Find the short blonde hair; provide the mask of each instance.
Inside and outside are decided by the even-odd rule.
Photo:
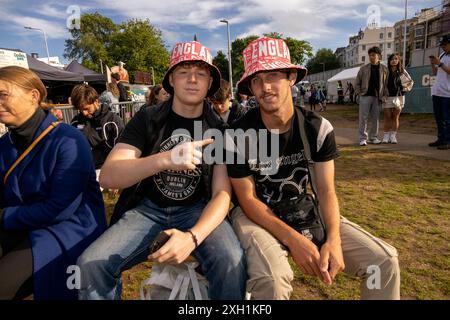
[[[8,66],[6,67],[0,68],[0,80],[11,83],[20,87],[25,90],[36,90],[39,92],[39,96],[38,105],[41,106],[42,101],[44,101],[47,95],[47,91],[44,85],[37,75],[31,70],[16,66]]]

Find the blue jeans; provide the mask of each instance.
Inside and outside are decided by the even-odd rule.
[[[79,293],[79,299],[121,299],[121,273],[126,270],[146,260],[149,253],[149,246],[158,233],[163,230],[174,228],[184,231],[194,226],[200,217],[207,202],[202,200],[191,206],[161,208],[146,198],[135,208],[126,212],[122,218],[108,229],[105,233],[87,248],[78,260],[78,265],[81,270],[81,286]],[[210,299],[218,300],[235,299],[244,299],[247,276],[244,253],[236,236],[229,222],[225,220],[191,253],[199,263],[210,285],[209,293]]]
[[[433,102],[433,109],[436,122],[437,126],[438,135],[437,140],[442,144],[450,144],[450,98],[436,96],[432,96]]]

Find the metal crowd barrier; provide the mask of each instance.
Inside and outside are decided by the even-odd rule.
[[[139,110],[141,106],[145,104],[144,102],[135,102],[131,101],[129,102],[124,102],[114,103],[110,105],[111,111],[119,115],[124,122],[126,125],[131,119]],[[62,106],[55,106],[54,108],[61,111],[63,118],[63,122],[70,124],[72,119],[79,113],[72,105],[64,105]]]
[[[111,111],[117,114],[121,117],[124,122],[124,124],[127,124],[131,119],[139,110],[141,106],[145,104],[144,102],[128,101],[130,102],[124,102],[114,103],[110,105]]]

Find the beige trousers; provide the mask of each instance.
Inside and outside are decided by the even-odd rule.
[[[392,246],[364,230],[359,226],[341,216],[340,230],[345,268],[344,273],[361,278],[361,299],[384,300],[391,300],[400,299],[400,273],[397,250]],[[251,295],[251,299],[259,300],[268,299],[289,299],[293,289],[291,285],[293,278],[293,272],[288,261],[288,251],[280,242],[267,231],[247,218],[240,208],[236,206],[231,213],[232,224],[246,254],[248,271],[247,292]]]

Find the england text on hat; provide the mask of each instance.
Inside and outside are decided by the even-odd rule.
[[[173,50],[172,57],[172,59],[176,59],[180,57],[188,55],[197,56],[201,58],[203,60],[211,64],[212,64],[212,56],[208,48],[204,46],[197,42],[189,42],[185,43],[180,43],[176,44]]]
[[[282,58],[290,61],[290,55],[288,47],[284,41],[278,41],[275,39],[270,39],[264,38],[259,41],[256,41],[251,44],[251,51],[244,52],[246,65],[253,64],[257,62],[260,58],[270,59],[271,57],[276,58]]]

